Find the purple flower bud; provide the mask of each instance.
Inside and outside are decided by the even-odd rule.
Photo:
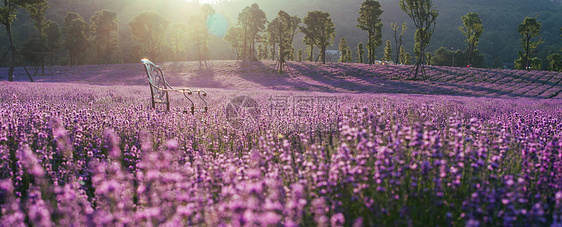
[[[297,198],[302,198],[304,190],[303,186],[302,185],[298,183],[295,183],[291,185],[291,187],[292,191]]]
[[[353,224],[353,227],[359,227],[363,226],[363,219],[364,218],[360,217],[358,219],[357,218]]]
[[[8,178],[9,179],[6,179],[0,180],[0,189],[4,190],[9,193],[12,193],[14,189],[12,182],[12,180]]]
[[[166,144],[167,148],[168,151],[172,151],[174,152],[178,150],[178,142],[175,140],[169,139],[171,140],[167,140]]]
[[[273,212],[269,211],[270,212],[267,212],[263,215],[262,215],[258,218],[260,223],[263,225],[261,226],[273,226],[277,225],[280,221],[281,220],[281,216]]]
[[[106,142],[107,145],[109,149],[109,154],[110,158],[115,159],[119,159],[121,155],[121,151],[119,147],[120,141],[119,137],[116,135],[114,131],[108,128],[107,127],[104,131],[104,135]]]
[[[261,171],[260,169],[252,168],[253,169],[248,169],[247,173],[248,177],[253,178],[257,178],[261,176]]]
[[[261,194],[263,189],[262,184],[263,183],[259,182],[257,183],[250,183],[247,188],[249,193],[260,194]]]
[[[345,222],[345,219],[343,214],[341,213],[335,213],[330,219],[331,225],[334,226],[343,226]]]

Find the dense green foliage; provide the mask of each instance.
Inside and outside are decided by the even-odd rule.
[[[227,32],[224,38],[229,44],[235,55],[237,60],[241,59],[243,48],[242,50],[243,44],[243,32],[242,28],[238,27],[231,27]]]
[[[49,45],[48,40],[53,37],[48,37],[46,31],[47,27],[51,26],[53,22],[51,20],[47,20],[45,16],[45,12],[49,7],[47,2],[42,2],[31,5],[28,5],[25,7],[29,14],[32,22],[38,34],[34,34],[31,38],[27,40],[24,46],[21,51],[21,53],[25,59],[29,61],[37,64],[41,66],[42,70],[42,74],[44,74],[45,61],[47,57],[52,49],[52,46]]]
[[[94,16],[90,20],[90,30],[92,34],[92,41],[96,51],[95,59],[94,63],[102,63],[106,64],[109,63],[116,62],[114,54],[118,51],[119,30],[118,17],[117,12],[105,10],[101,10],[96,12]]]
[[[368,55],[368,63],[373,64],[376,58],[375,56],[376,50],[382,43],[382,29],[383,23],[380,17],[382,15],[383,11],[379,2],[371,0],[367,0],[362,3],[361,7],[359,10],[359,16],[357,19],[357,28],[368,32],[368,37],[367,47]]]
[[[558,71],[562,72],[562,55],[557,53],[553,53],[547,57],[548,63],[549,61],[549,71]]]
[[[198,59],[200,63],[208,61],[208,43],[210,40],[210,35],[208,30],[207,21],[208,18],[215,13],[214,9],[208,4],[204,4],[201,8],[201,12],[198,14],[191,17],[189,21],[189,30],[186,26],[186,33],[189,34],[189,40],[196,46]],[[172,31],[175,35],[175,37],[180,37],[184,34],[181,27],[180,27],[180,31],[172,29]],[[176,52],[180,52],[180,46],[180,42],[176,46]],[[184,24],[177,24],[176,27],[183,25]],[[181,61],[181,57],[177,59]]]
[[[542,69],[548,69],[547,56],[561,52],[562,44],[560,33],[562,10],[561,1],[541,0],[498,0],[494,1],[476,0],[460,0],[456,1],[442,0],[433,0],[440,14],[435,31],[426,50],[433,53],[440,47],[466,50],[465,36],[457,29],[464,24],[461,17],[471,12],[478,13],[485,29],[479,40],[478,49],[484,60],[483,67],[505,67],[512,68],[520,50],[520,37],[517,32],[517,26],[526,17],[536,17],[538,22],[542,24],[541,35],[544,44],[540,45],[535,56],[543,61]],[[96,12],[104,9],[118,13],[119,35],[118,50],[111,62],[138,62],[139,57],[148,57],[139,53],[139,43],[132,40],[132,34],[128,25],[132,18],[142,12],[151,10],[170,21],[170,25],[181,24],[192,30],[190,18],[201,14],[201,6],[195,2],[180,0],[92,0],[86,1],[48,0],[50,8],[46,10],[46,20],[52,20],[60,25],[64,24],[64,16],[69,12],[76,12],[88,22]],[[310,10],[319,10],[330,13],[336,32],[335,40],[345,36],[349,46],[355,47],[360,42],[367,44],[368,34],[355,27],[361,6],[364,0],[342,1],[334,0],[314,0],[306,1],[294,0],[280,1],[257,0],[224,1],[217,5],[211,5],[217,15],[225,18],[223,36],[228,29],[236,25],[238,14],[247,6],[257,2],[270,22],[281,9],[293,16],[305,17]],[[183,43],[173,42],[172,33],[173,29],[169,28],[161,55],[163,61],[198,60],[198,51],[192,40],[184,38]],[[34,27],[29,12],[20,9],[12,27],[15,46],[20,50],[31,39],[39,33]],[[397,0],[379,0],[383,12],[379,18],[387,25],[394,23],[399,25],[405,22],[411,23],[411,19],[401,10]],[[208,40],[208,59],[236,59],[237,51],[229,48],[229,42],[225,41],[222,36],[211,35]],[[415,29],[409,29],[404,33],[402,44],[394,43],[393,59],[399,61],[399,48],[403,45],[406,52],[413,52]],[[303,49],[306,60],[312,60],[314,54],[309,43],[303,41],[304,34],[296,34],[293,44],[295,49]],[[68,64],[69,60],[67,51],[53,50],[55,64]],[[96,50],[91,45],[79,63],[94,64]],[[10,43],[6,32],[0,32],[0,54],[4,55],[7,51]],[[383,40],[396,40],[391,26],[383,26],[381,31]],[[8,57],[0,61],[0,66],[9,66]],[[382,58],[384,51],[380,47],[375,54]],[[278,49],[267,46],[268,52]],[[336,45],[328,49],[338,49]]]
[[[411,56],[409,52],[406,52],[404,46],[401,46],[400,49],[399,60],[400,64],[404,64],[407,65],[411,64]]]
[[[364,48],[363,43],[359,42],[361,43],[358,43],[357,50],[357,62],[362,63],[364,63]]]
[[[401,61],[399,60],[400,54],[400,50],[402,46],[402,38],[404,34],[407,29],[407,23],[403,23],[401,26],[400,33],[398,33],[400,26],[397,25],[397,23],[391,23],[391,27],[394,35],[395,45],[395,51],[396,53],[395,58],[395,62],[398,63]]]
[[[424,75],[423,65],[427,60],[425,57],[425,48],[430,44],[431,37],[435,30],[436,24],[436,20],[438,16],[438,10],[434,6],[433,0],[399,0],[400,7],[412,20],[416,28],[414,52],[417,60],[415,69],[413,73],[414,74],[413,79],[416,79],[420,71]]]
[[[303,60],[303,53],[302,49],[299,49],[297,52],[297,56],[296,60],[300,62],[301,61]]]
[[[392,52],[391,41],[389,40],[387,40],[386,43],[384,50],[384,58],[383,56],[382,60],[387,61],[392,61]]]
[[[168,28],[169,22],[168,20],[153,12],[144,12],[133,18],[129,24],[134,40],[138,40],[141,44],[141,51],[147,54],[152,59],[159,60],[160,56],[161,48],[164,42],[165,33]]]
[[[335,35],[336,35],[335,26],[331,18],[329,13],[315,10],[316,11],[310,11],[307,16],[303,20],[304,26],[299,27],[301,32],[305,34],[305,39],[311,40],[311,43],[320,48],[320,55],[322,63],[326,64],[326,53],[327,47],[333,43]]]
[[[533,58],[533,56],[538,50],[538,45],[543,43],[542,39],[540,38],[541,34],[541,30],[542,24],[538,22],[535,18],[526,17],[522,23],[518,25],[517,30],[521,37],[521,47],[523,48],[523,52],[519,51],[519,58],[515,62],[515,68],[528,70],[535,69],[533,70],[540,69],[540,58]]]
[[[173,61],[177,61],[185,58],[186,54],[187,47],[189,46],[189,35],[193,34],[192,30],[188,29],[187,25],[183,24],[173,24],[170,31],[169,38],[169,45],[172,50],[173,56],[171,57]]]
[[[471,65],[471,60],[473,52],[475,51],[478,45],[480,37],[484,31],[484,29],[482,25],[482,21],[477,13],[471,12],[461,18],[464,26],[459,27],[459,30],[464,34],[466,38],[465,42],[467,43],[467,47],[466,51],[467,55],[466,62],[467,60],[467,65]]]
[[[283,72],[283,68],[286,61],[286,58],[291,56],[290,52],[291,52],[292,45],[289,44],[292,43],[292,35],[300,22],[300,19],[293,21],[290,15],[284,11],[280,10],[277,17],[276,16],[277,24],[276,29],[278,38],[274,39],[279,45],[279,53],[278,72]],[[295,28],[294,31],[290,29]]]
[[[12,24],[17,17],[16,15],[19,7],[24,8],[31,11],[30,13],[35,16],[39,16],[42,20],[44,11],[45,10],[35,10],[33,9],[39,5],[44,5],[45,0],[4,0],[4,4],[0,8],[0,25],[4,26],[6,30],[6,34],[8,42],[4,42],[7,50],[8,50],[4,56],[9,52],[10,56],[8,78],[9,81],[13,81],[14,77],[13,73],[16,60],[16,48],[14,42],[13,35]],[[0,60],[0,64],[4,60],[3,56]],[[21,63],[21,57],[17,56],[20,60]],[[28,78],[33,81],[32,77]],[[34,24],[37,26],[40,24]],[[37,20],[32,20],[36,22]],[[37,17],[33,18],[37,19]],[[33,12],[38,11],[40,12]]]
[[[264,11],[260,9],[259,5],[254,3],[250,6],[248,6],[241,11],[238,16],[238,25],[242,27],[243,33],[243,52],[242,59],[244,63],[250,60],[255,60],[256,50],[256,43],[260,37],[259,33],[265,31],[267,19]]]
[[[272,47],[271,56],[271,60],[275,60],[276,59],[277,45],[280,41],[279,38],[279,17],[275,17],[267,26],[267,41]]]
[[[343,37],[341,38],[340,39],[339,48],[338,48],[340,53],[340,57],[339,62],[345,62],[347,58],[347,47],[348,47],[346,39]]]
[[[87,24],[82,17],[78,14],[73,12],[69,12],[65,17],[63,28],[63,32],[65,36],[63,43],[63,46],[68,50],[69,56],[69,61],[70,65],[78,65],[80,56],[84,56],[84,52],[88,46],[88,28]]]

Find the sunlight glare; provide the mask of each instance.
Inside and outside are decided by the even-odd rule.
[[[220,14],[216,13],[215,13],[211,15],[210,15],[207,20],[207,28],[210,34],[215,35],[213,36],[221,37],[225,35],[229,27],[228,21],[227,21],[226,17]]]

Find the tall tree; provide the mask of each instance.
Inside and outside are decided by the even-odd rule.
[[[297,58],[296,58],[299,62],[303,60],[303,53],[302,49],[299,49],[297,52]]]
[[[252,43],[251,42],[250,51],[250,58],[253,60],[257,60],[255,59],[256,51],[256,43],[262,38],[260,34],[261,32],[265,31],[267,20],[265,12],[259,8],[258,4],[253,3],[250,9],[251,16],[250,19],[250,35]]]
[[[286,60],[295,60],[295,50],[293,44],[292,44],[295,36],[298,31],[297,29],[302,20],[296,16],[291,16],[284,11],[280,10],[277,17],[274,19],[277,29],[277,36],[276,40],[279,44],[279,72],[283,72],[283,63],[284,65]]]
[[[538,50],[538,45],[544,42],[541,40],[540,35],[542,25],[534,18],[526,17],[522,23],[518,25],[517,31],[522,37],[521,41],[521,45],[524,49],[524,53],[519,52],[519,58],[515,61],[517,69],[521,69],[530,70],[533,60],[536,64],[540,59],[533,59],[532,57]],[[538,40],[534,41],[532,40],[538,38]]]
[[[267,57],[267,47],[265,47],[261,44],[258,45],[258,50],[257,59],[259,60],[266,59]]]
[[[372,0],[367,0],[363,2],[359,12],[360,15],[357,19],[357,27],[368,32],[368,41],[367,45],[368,55],[368,60],[369,64],[373,64],[375,60],[375,54],[376,50],[382,43],[382,34],[381,30],[383,25],[382,21],[379,17],[382,15],[383,11],[379,2]]]
[[[157,57],[158,57],[161,50],[169,23],[166,19],[154,12],[144,12],[132,18],[129,24],[133,38],[133,40],[139,40],[142,44],[142,51],[149,55],[152,61],[157,61]]]
[[[35,4],[41,4],[47,1],[45,0],[4,0],[4,6],[0,10],[0,23],[6,28],[7,34],[9,41],[9,50],[11,58],[10,58],[8,74],[8,81],[14,81],[14,76],[13,74],[15,65],[16,57],[16,51],[12,34],[12,22],[16,19],[17,7],[27,8],[28,9],[34,7]],[[28,78],[33,81],[31,77]]]
[[[46,10],[50,8],[50,7],[46,1],[38,3],[25,6],[27,11],[28,11],[33,24],[39,34],[35,38],[37,42],[39,48],[37,52],[37,56],[42,70],[42,75],[44,75],[45,58],[47,51],[47,36],[45,31],[47,24],[50,20],[46,20],[45,14]]]
[[[51,66],[57,62],[55,56],[54,51],[58,49],[60,45],[60,40],[61,34],[59,25],[55,22],[50,20],[46,21],[44,30],[42,35],[38,34],[34,35],[25,42],[21,50],[21,54],[26,61],[33,63],[38,64],[42,70],[42,74],[44,75],[44,66],[48,64]]]
[[[346,62],[350,62],[349,63],[353,62],[353,60],[351,48],[352,47],[348,46],[346,48]]]
[[[278,25],[277,27],[278,29],[277,33],[278,37],[277,39],[279,43],[279,54],[278,71],[279,73],[283,72],[283,67],[286,62],[286,56],[288,53],[289,39],[289,30],[291,26],[291,20],[289,14],[282,10],[280,10],[277,17]]]
[[[436,50],[433,54],[432,56],[431,64],[437,66],[453,66],[453,62],[452,61],[453,57],[456,53],[451,50],[449,50],[445,47],[442,46]]]
[[[259,33],[265,30],[265,24],[267,23],[267,19],[264,11],[259,8],[258,4],[255,3],[250,6],[245,8],[238,16],[238,24],[242,26],[244,33],[243,61],[244,66],[248,60],[248,58],[255,61],[255,45],[260,37]]]
[[[267,27],[267,36],[269,45],[273,46],[272,47],[272,51],[271,60],[275,60],[276,58],[276,47],[278,42],[279,44],[279,33],[278,35],[279,29],[279,17],[277,17],[269,23]]]
[[[364,63],[364,46],[362,42],[359,42],[358,46],[357,47],[357,61],[360,63]]]
[[[464,27],[460,26],[458,29],[466,36],[467,48],[466,59],[467,65],[471,65],[471,60],[473,53],[476,49],[478,45],[479,41],[479,37],[480,37],[484,30],[482,25],[482,21],[480,18],[478,13],[471,12],[466,15],[461,17]]]
[[[238,60],[242,58],[243,57],[244,35],[242,27],[238,26],[234,26],[229,28],[226,33],[224,37],[224,40],[228,43],[235,53],[236,59]]]
[[[283,59],[279,59],[283,62],[287,59],[290,60],[294,60],[295,48],[294,50],[293,42],[295,35],[299,32],[298,27],[302,20],[297,16],[291,16],[284,11],[280,10],[277,16],[273,21],[268,24],[267,33],[268,31],[268,43],[273,46],[273,55],[276,53],[276,45],[279,44],[280,53],[278,54],[283,56]],[[272,56],[272,60],[275,60],[275,56]]]
[[[399,60],[400,54],[400,49],[402,46],[402,37],[405,32],[407,29],[406,22],[404,22],[401,27],[401,31],[398,35],[398,30],[399,26],[395,23],[391,23],[391,27],[393,31],[395,40],[395,53],[396,51],[395,63],[399,64],[398,63],[401,61]]]
[[[326,48],[333,43],[335,35],[336,35],[335,26],[330,17],[330,13],[319,11],[310,11],[307,15],[303,20],[304,26],[299,27],[301,31],[305,34],[305,42],[311,43],[319,47],[321,60],[325,65],[326,59]]]
[[[294,38],[300,31],[299,29],[298,29],[303,20],[296,15],[293,16],[290,16],[290,23],[288,29],[288,47],[289,51],[291,54],[291,60],[295,60],[294,59],[295,48],[293,44]]]
[[[95,46],[96,51],[95,64],[106,64],[114,62],[114,54],[117,52],[119,39],[119,29],[118,16],[117,12],[113,11],[106,10],[96,11],[90,20],[90,30],[92,34],[92,41]]]
[[[315,46],[314,42],[311,38],[309,35],[308,37],[305,33],[305,37],[303,38],[303,42],[307,47],[307,56],[306,60],[309,61],[313,61],[314,51],[314,46]],[[301,32],[303,32],[304,33],[302,29]]]
[[[432,54],[431,52],[427,52],[426,55],[426,63],[427,65],[431,65],[432,63]]]
[[[562,56],[558,53],[551,53],[547,58],[548,63],[549,61],[549,71],[558,71],[562,72]]]
[[[238,19],[238,24],[242,29],[243,41],[242,48],[242,52],[241,56],[242,60],[242,65],[246,67],[248,60],[248,37],[250,32],[249,30],[251,17],[250,8],[248,6],[240,12],[237,19]]]
[[[190,28],[188,32],[189,39],[192,45],[196,47],[197,51],[197,58],[201,67],[205,59],[204,54],[207,44],[207,37],[208,37],[206,25],[204,16],[200,15],[195,15],[190,18],[188,23]]]
[[[188,43],[188,36],[189,32],[188,27],[184,24],[175,24],[173,25],[172,25],[169,37],[170,45],[172,49],[174,56],[174,60],[180,60],[185,59],[187,45]]]
[[[416,28],[415,39],[415,47],[414,51],[417,58],[414,71],[414,80],[417,78],[420,68],[423,72],[423,64],[425,56],[425,48],[429,45],[431,37],[434,31],[436,23],[436,19],[438,16],[438,12],[433,6],[433,0],[400,0],[399,4],[401,9],[412,19]]]
[[[339,47],[340,57],[339,62],[345,62],[347,59],[346,55],[347,53],[347,42],[345,38],[343,37],[341,38],[340,39]]]
[[[210,35],[207,26],[209,18],[215,13],[215,10],[208,4],[201,5],[200,14],[191,17],[190,20],[191,29],[189,29],[189,35],[190,39],[196,47],[198,51],[198,57],[200,68],[204,64],[206,65],[208,58],[208,44],[210,40]]]
[[[44,46],[44,42],[40,36],[36,34],[34,34],[28,39],[26,41],[23,45],[21,49],[19,50],[19,54],[27,61],[33,64],[39,64],[40,67],[40,65],[42,56],[43,56],[44,51],[45,47]]]
[[[60,27],[58,23],[49,20],[47,23],[45,30],[47,41],[47,46],[48,50],[51,54],[60,47],[61,41],[61,36],[62,36]]]
[[[388,40],[386,41],[386,45],[384,49],[384,56],[382,60],[387,61],[392,61],[392,55],[391,57],[392,53],[391,42],[392,41]]]
[[[64,21],[63,32],[65,37],[63,43],[64,47],[69,51],[69,62],[70,66],[77,65],[79,58],[88,47],[88,32],[89,32],[87,23],[84,20],[78,13],[70,12],[66,14]]]
[[[400,49],[400,60],[399,58],[400,64],[406,65],[410,65],[411,63],[411,56],[409,52],[405,51],[405,50],[404,46],[401,46]]]
[[[404,55],[404,64],[406,65],[410,65],[412,64],[411,57],[410,53],[409,52],[405,52]]]

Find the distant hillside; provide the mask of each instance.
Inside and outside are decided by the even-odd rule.
[[[526,16],[537,17],[542,26],[542,37],[545,43],[540,45],[538,56],[543,59],[543,66],[546,67],[546,55],[562,50],[562,41],[559,30],[562,24],[562,0],[435,0],[435,5],[439,11],[437,26],[428,50],[432,52],[442,46],[456,50],[465,48],[464,37],[458,28],[462,24],[461,17],[469,12],[477,12],[483,20],[484,30],[479,49],[484,56],[489,67],[495,67],[512,64],[520,48],[520,36],[516,33],[517,26]],[[180,23],[187,24],[189,18],[199,12],[199,6],[196,2],[179,0],[48,0],[52,8],[47,11],[47,17],[61,24],[67,12],[78,12],[88,23],[90,17],[98,10],[107,9],[119,12],[120,30],[120,53],[124,62],[137,62],[139,57],[135,55],[135,47],[132,42],[128,24],[131,18],[145,11],[154,11],[170,20],[171,24]],[[238,14],[244,7],[257,3],[271,21],[281,9],[292,15],[303,17],[311,10],[322,10],[330,13],[336,26],[337,35],[333,46],[328,48],[336,49],[340,38],[344,36],[354,51],[359,42],[367,43],[367,33],[355,27],[362,0],[351,0],[347,1],[337,0],[286,0],[282,1],[260,0],[235,0],[225,1],[213,6],[217,12],[227,17],[231,25],[235,25]],[[404,12],[399,8],[398,0],[380,0],[384,12],[382,16],[383,24],[383,41],[394,40],[390,26],[391,22],[408,22],[408,30],[404,37],[405,49],[412,52],[413,44],[414,25]],[[19,48],[35,32],[26,13],[21,9],[18,15],[19,20],[14,24],[14,36]],[[210,47],[211,59],[234,59],[232,52],[222,38],[216,37]],[[4,28],[0,32],[0,54],[5,53],[7,46],[7,39]],[[297,49],[304,48],[301,34],[296,37],[294,44]],[[195,60],[195,49],[191,48],[189,56],[186,60]],[[382,57],[383,45],[378,50],[378,58]],[[59,54],[63,58],[66,53],[62,50]],[[0,61],[0,65],[6,65]]]

